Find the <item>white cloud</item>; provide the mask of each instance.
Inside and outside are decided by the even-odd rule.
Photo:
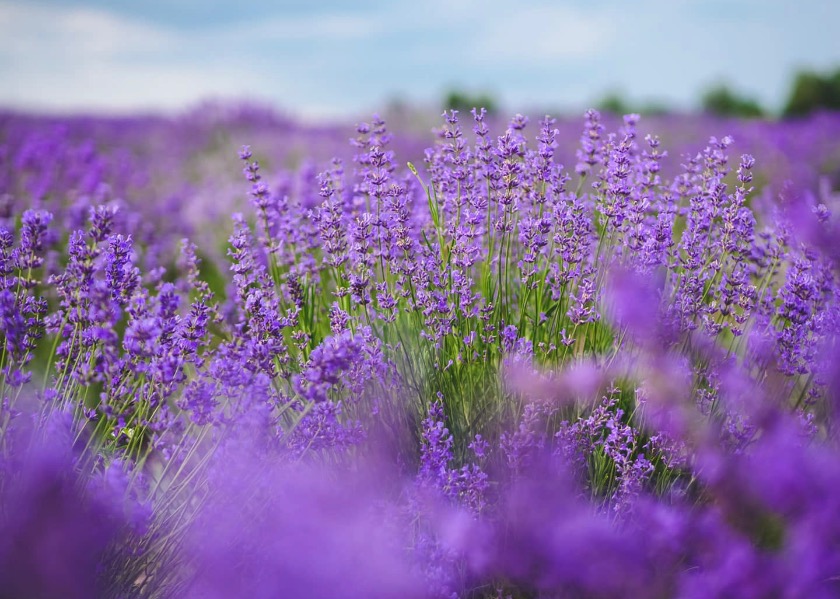
[[[489,19],[478,31],[473,52],[475,56],[498,62],[521,64],[548,63],[573,59],[590,58],[608,51],[613,33],[611,23],[596,11],[590,10],[586,11],[559,4],[553,5],[523,6],[512,3],[505,10],[506,14]]]
[[[339,12],[278,17],[259,21],[196,29],[174,29],[100,10],[71,7],[46,7],[0,1],[0,105],[39,110],[95,110],[178,109],[210,97],[273,99],[311,118],[341,113],[342,98],[318,89],[329,77],[329,66],[344,57],[328,56],[324,43],[355,44],[381,32],[387,24],[380,17],[370,18],[360,14]],[[265,44],[274,44],[272,52],[265,52]]]
[[[72,71],[57,70],[46,76],[16,72],[17,83],[13,89],[2,92],[2,99],[19,108],[52,110],[67,109],[73,110],[92,109],[111,111],[128,111],[140,109],[155,109],[174,110],[196,102],[203,98],[224,95],[234,95],[243,88],[243,78],[240,73],[221,68],[197,69],[193,67],[176,65],[138,66],[129,70],[121,66],[104,63],[85,64]]]
[[[152,50],[164,51],[176,44],[177,38],[174,33],[140,22],[130,21],[103,11],[80,8],[57,8],[51,9],[41,6],[23,6],[16,4],[0,4],[0,54],[20,60],[68,58],[91,58]]]
[[[218,32],[226,38],[241,38],[252,41],[271,40],[296,41],[305,40],[333,40],[337,41],[360,40],[379,34],[384,30],[385,24],[379,15],[366,15],[338,12],[327,14],[298,15],[280,18],[276,17],[255,23],[241,24]]]
[[[301,4],[295,14],[279,8],[266,18],[219,24],[219,19],[205,19],[202,26],[177,25],[163,14],[155,23],[128,16],[117,8],[97,9],[43,4],[29,0],[0,0],[0,105],[59,110],[180,108],[208,97],[258,97],[313,117],[380,108],[390,93],[431,102],[449,85],[488,90],[518,104],[579,105],[615,86],[637,98],[654,97],[689,104],[706,84],[722,77],[765,99],[778,96],[794,66],[829,65],[840,58],[840,49],[830,30],[816,26],[839,12],[840,3],[826,3],[822,9],[793,10],[780,1],[759,11],[756,0],[698,2],[694,0],[604,0],[593,2],[549,0],[426,0],[422,3],[392,0],[358,6],[340,2]],[[212,2],[202,7],[195,1],[195,10],[213,10]]]
[[[0,103],[24,109],[58,110],[93,109],[125,110],[144,109],[176,109],[211,96],[242,96],[247,93],[259,95],[261,78],[255,70],[214,58],[221,47],[212,45],[213,40],[192,39],[179,32],[156,25],[127,19],[105,11],[76,8],[52,8],[0,3]],[[200,53],[204,45],[208,60],[184,60],[179,53],[192,47]]]
[[[369,11],[339,8],[196,29],[175,29],[102,10],[0,2],[0,103],[21,108],[118,110],[179,108],[209,97],[258,97],[272,99],[307,116],[335,115],[366,108],[384,100],[380,94],[405,91],[415,97],[428,97],[446,84],[470,84],[471,70],[490,78],[498,67],[532,69],[575,61],[606,51],[610,30],[593,11],[552,4],[516,4],[495,0],[428,0],[423,6],[394,3]],[[414,73],[398,81],[373,80],[375,65],[382,65],[383,71],[401,76],[402,71]],[[383,43],[389,54],[380,54]]]

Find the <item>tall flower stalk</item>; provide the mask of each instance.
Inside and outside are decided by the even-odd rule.
[[[230,185],[241,197],[222,243],[175,223],[158,222],[109,158],[60,135],[21,140],[0,127],[0,196],[9,208],[0,225],[0,587],[20,596],[44,596],[61,589],[70,596],[271,596],[294,589],[296,596],[592,596],[615,597],[834,596],[840,566],[837,443],[840,276],[832,200],[789,191],[768,205],[761,162],[748,153],[732,162],[733,137],[711,138],[704,148],[677,158],[631,114],[614,125],[587,111],[577,151],[571,150],[557,120],[546,117],[533,126],[520,114],[503,125],[476,109],[467,127],[456,110],[446,112],[434,145],[411,163],[400,152],[405,142],[378,117],[357,126],[350,152],[318,173],[311,165],[280,173],[247,145],[239,151],[244,179]],[[67,173],[49,162],[64,155]]]

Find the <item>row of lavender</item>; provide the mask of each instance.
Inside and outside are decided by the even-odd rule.
[[[61,126],[13,116],[0,120],[0,320],[2,327],[0,445],[0,586],[15,596],[366,596],[830,597],[840,583],[840,464],[836,438],[838,298],[835,199],[840,119],[827,115],[796,123],[729,124],[756,150],[730,165],[731,137],[714,138],[699,152],[669,157],[658,137],[641,134],[633,115],[607,127],[590,111],[574,153],[564,124],[515,117],[497,137],[482,110],[466,122],[449,112],[434,147],[419,153],[416,136],[393,137],[380,119],[359,126],[354,140],[323,172],[296,161],[293,138],[309,144],[315,160],[332,147],[336,132],[307,133],[261,115],[239,115],[230,122],[72,121]],[[239,151],[249,203],[237,207],[232,180],[216,172],[219,150],[262,127],[286,134],[259,153],[296,169],[266,175],[248,146]],[[660,123],[675,145],[690,144],[694,122]],[[218,238],[219,213],[238,209],[227,244]]]

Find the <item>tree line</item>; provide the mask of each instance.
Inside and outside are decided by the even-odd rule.
[[[702,112],[713,115],[746,118],[767,118],[775,116],[786,118],[802,117],[817,111],[840,111],[840,67],[833,71],[799,70],[794,76],[787,94],[785,103],[780,113],[770,110],[754,98],[724,83],[717,84],[707,89],[700,98],[700,108]],[[600,111],[618,114],[639,113],[648,115],[672,112],[667,105],[655,103],[634,104],[618,93],[612,92],[604,96],[595,105]],[[490,93],[471,93],[460,90],[451,90],[443,98],[443,108],[469,111],[472,107],[483,106],[491,113],[497,110],[499,104]]]

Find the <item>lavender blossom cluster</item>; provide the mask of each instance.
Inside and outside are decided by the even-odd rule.
[[[838,180],[840,117],[825,114],[797,123],[730,124],[761,152],[774,147],[783,169],[746,153],[734,158],[735,139],[714,136],[698,151],[671,156],[658,136],[643,133],[636,114],[612,124],[589,110],[574,141],[548,116],[533,125],[521,114],[501,125],[476,108],[470,116],[447,111],[433,147],[416,153],[410,136],[393,135],[379,116],[357,126],[349,148],[318,171],[307,163],[287,171],[267,169],[249,145],[238,149],[241,174],[230,202],[226,242],[219,243],[216,218],[188,219],[184,200],[219,191],[219,178],[188,180],[203,147],[230,141],[230,129],[181,122],[204,134],[161,155],[142,157],[168,129],[127,126],[123,139],[103,123],[63,125],[4,116],[0,125],[0,597],[368,597],[828,598],[840,595],[840,237]],[[664,123],[663,137],[678,140],[698,123]],[[268,117],[241,114],[232,119],[253,133]],[[818,140],[799,153],[785,151],[791,138]]]

